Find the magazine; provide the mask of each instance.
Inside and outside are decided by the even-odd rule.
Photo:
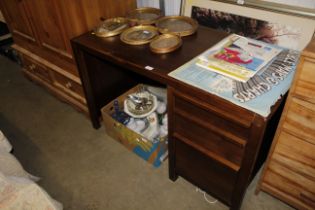
[[[196,64],[202,67],[207,69],[232,78],[239,81],[245,82],[256,74],[260,70],[280,53],[281,49],[275,46],[262,42],[244,37],[234,34],[232,34],[221,41],[213,47],[209,49],[198,57]]]

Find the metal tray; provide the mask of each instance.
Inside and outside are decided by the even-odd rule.
[[[140,45],[148,43],[152,41],[159,33],[158,34],[158,30],[156,27],[149,25],[138,25],[140,26],[135,26],[128,29],[123,32],[120,36],[121,41],[122,41],[125,43],[132,45]]]
[[[189,17],[183,16],[167,16],[160,18],[156,23],[156,25],[161,33],[170,33],[177,34],[181,36],[187,36],[193,34],[197,30],[198,26],[198,25],[197,21]]]
[[[108,37],[117,35],[121,33],[126,29],[129,28],[129,20],[125,18],[121,17],[117,17],[115,18],[111,18],[104,21],[91,33],[95,34],[96,36],[103,37]]]
[[[151,42],[150,43],[150,48],[152,52],[161,54],[164,53],[168,53],[173,51],[177,49],[182,45],[182,41],[180,37],[180,36],[173,34],[162,34],[157,37]]]
[[[128,13],[126,17],[128,18],[133,25],[148,25],[153,24],[162,16],[162,12],[160,9],[156,8],[146,7],[141,7],[143,8],[138,8]]]

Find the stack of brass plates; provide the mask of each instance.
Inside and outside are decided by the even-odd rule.
[[[172,33],[177,34],[181,36],[187,36],[192,34],[196,31],[198,27],[198,22],[193,19],[189,17],[183,16],[166,16],[164,17],[159,19],[156,23],[156,25],[161,33]]]
[[[115,17],[117,18],[113,18],[105,20],[100,26],[95,29],[93,33],[97,36],[104,37],[108,37],[117,35],[121,33],[126,29],[129,27],[129,23],[128,19],[121,17]]]
[[[144,7],[142,8],[138,8],[134,10],[127,14],[127,18],[135,25],[149,25],[155,23],[159,17],[160,18],[162,15],[162,13],[160,9],[148,7]]]
[[[120,36],[121,41],[122,41],[125,43],[132,45],[140,45],[148,43],[152,41],[159,33],[158,34],[158,30],[156,27],[149,25],[138,25],[140,26],[135,26],[128,29],[123,32]]]
[[[153,40],[150,44],[150,48],[152,52],[159,53],[166,53],[171,52],[177,49],[181,46],[182,42],[180,36],[173,34],[162,34]]]

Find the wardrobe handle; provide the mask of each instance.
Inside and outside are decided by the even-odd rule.
[[[67,82],[65,86],[67,87],[65,88],[71,89],[72,87],[72,83],[71,82]]]

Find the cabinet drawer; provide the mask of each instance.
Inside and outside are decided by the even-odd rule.
[[[313,59],[305,58],[301,61],[303,62],[300,66],[299,78],[298,78],[295,89],[294,94],[300,95],[304,97],[308,98],[314,102],[315,104],[315,60]]]
[[[279,138],[272,157],[272,161],[274,161],[281,165],[282,165],[300,175],[312,181],[315,186],[315,160],[314,156],[315,152],[315,145],[307,142],[303,140],[284,131],[282,131],[279,136]],[[313,188],[313,192],[315,193],[315,188]],[[298,179],[295,180],[298,181]]]
[[[53,72],[54,78],[54,85],[66,93],[79,100],[85,103],[84,93],[83,89],[81,85],[66,77],[56,72]]]
[[[220,135],[201,125],[196,124],[196,123],[180,114],[175,114],[174,117],[174,126],[173,124],[174,133],[181,136],[189,141],[197,147],[205,149],[210,156],[214,159],[223,164],[235,170],[238,170],[241,164],[242,159],[244,151],[244,146],[240,144],[236,144],[233,140],[228,139],[227,137]]]
[[[43,80],[46,82],[50,83],[52,82],[52,78],[50,72],[47,68],[30,58],[24,55],[23,54],[23,58],[24,68],[25,70],[33,75],[34,75]]]
[[[295,207],[299,209],[315,209],[315,194],[310,192],[302,186],[299,184],[304,181],[302,180],[304,179],[297,181],[292,181],[288,178],[278,174],[276,171],[268,170],[265,176],[264,183],[262,183],[262,187],[278,197],[288,202]],[[310,187],[314,187],[314,185],[312,186],[308,186]],[[290,173],[289,170],[288,173]]]
[[[292,100],[285,120],[282,127],[290,133],[293,133],[305,140],[315,144],[315,137],[314,139],[315,133],[315,104],[314,104],[292,97]]]
[[[293,204],[295,207],[303,209],[315,209],[315,161],[314,157],[315,151],[315,145],[312,144],[298,138],[284,131],[282,131],[279,136],[277,144],[273,153],[264,178],[264,182],[261,187],[263,187]]]
[[[175,159],[176,171],[182,176],[187,179],[191,181],[198,186],[202,186],[203,189],[222,200],[228,204],[231,204],[231,198],[235,184],[237,176],[236,172],[218,163],[212,159],[196,150],[181,140],[175,138],[176,152]]]
[[[283,131],[279,136],[279,140],[267,169],[262,186],[263,187],[293,204],[298,208],[305,209],[315,209],[315,159],[312,157],[315,151],[315,145],[303,141]]]
[[[211,110],[210,108],[203,106],[201,102],[195,99],[190,99],[187,97],[183,97],[178,95],[174,95],[174,112],[183,116],[187,116],[194,120],[197,124],[208,126],[213,131],[234,141],[238,144],[244,145],[249,137],[250,129],[249,127],[245,126],[220,115],[220,113]]]

